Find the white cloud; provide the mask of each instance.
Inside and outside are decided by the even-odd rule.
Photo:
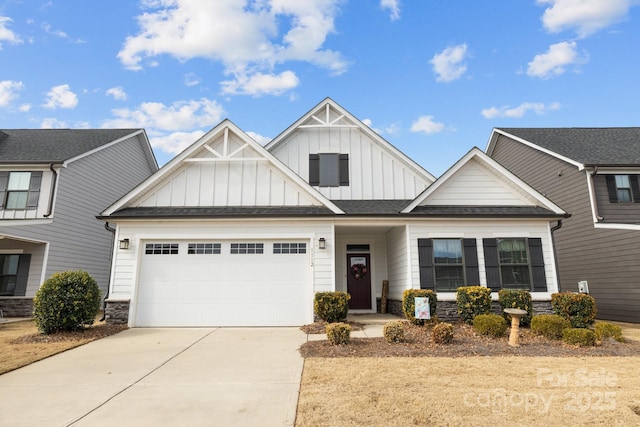
[[[226,90],[232,85],[234,92],[256,95],[257,87],[243,88],[244,83],[255,83],[254,75],[283,75],[289,71],[274,74],[274,67],[287,61],[305,61],[327,69],[332,74],[340,74],[346,71],[347,63],[339,52],[323,48],[327,36],[335,32],[334,22],[340,0],[261,0],[248,3],[234,0],[218,0],[214,2],[201,2],[194,0],[171,0],[153,1],[147,0],[141,5],[148,10],[137,18],[140,30],[137,35],[128,37],[117,56],[125,67],[135,70],[141,69],[160,55],[166,54],[183,61],[193,58],[207,58],[224,63],[226,73],[236,80],[224,82]],[[266,93],[282,93],[281,89],[266,87]],[[282,81],[272,80],[279,88]]]
[[[437,74],[436,81],[441,82],[448,82],[453,81],[461,77],[466,70],[466,64],[463,62],[467,55],[467,44],[462,44],[447,48],[433,57],[429,62],[433,65],[433,71]]]
[[[608,26],[620,21],[625,18],[629,10],[631,4],[631,0],[536,0],[539,5],[552,5],[545,10],[542,19],[543,25],[550,33],[557,33],[566,29],[574,29],[579,37],[586,37]]]
[[[17,92],[25,87],[22,82],[15,81],[9,80],[0,81],[0,107],[4,107],[8,105],[13,100],[17,98],[18,96]]]
[[[257,133],[249,131],[245,132],[250,136],[257,142],[261,145],[263,146],[270,142],[273,138],[266,137]]]
[[[42,26],[43,30],[47,33],[56,37],[72,41],[72,42],[80,44],[81,43],[85,43],[85,41],[81,39],[77,39],[73,40],[68,34],[61,30],[53,30],[50,24],[46,23],[45,22]]]
[[[23,104],[19,106],[18,109],[21,112],[25,112],[25,113],[30,111],[32,106],[30,105],[32,104]]]
[[[221,82],[223,94],[241,94],[259,96],[264,94],[273,95],[279,95],[289,90],[294,88],[298,85],[299,81],[298,77],[291,71],[286,71],[278,75],[257,73],[249,76],[243,75],[238,77],[234,80]]]
[[[195,74],[193,73],[186,73],[184,77],[184,82],[185,86],[190,87],[196,86],[200,84],[201,82],[200,78]]]
[[[441,132],[445,129],[445,125],[443,123],[435,122],[433,116],[429,115],[419,117],[412,125],[410,129],[413,132],[419,132],[427,134],[427,135]]]
[[[106,92],[107,95],[111,95],[114,99],[123,101],[127,99],[127,95],[122,87],[111,87],[113,88],[109,88]]]
[[[210,128],[221,120],[224,110],[216,101],[203,98],[199,100],[178,101],[168,106],[162,103],[154,102],[141,103],[136,109],[125,108],[111,110],[115,118],[102,123],[102,128],[136,128],[141,127],[173,132],[204,127]]]
[[[384,9],[388,9],[390,12],[390,17],[392,21],[398,20],[400,17],[400,11],[399,0],[380,0],[380,6]]]
[[[519,118],[524,116],[528,111],[532,111],[537,115],[541,115],[546,113],[549,111],[557,110],[560,108],[560,104],[556,102],[546,105],[543,103],[534,103],[526,102],[514,108],[507,106],[499,107],[492,107],[482,110],[481,113],[485,118],[491,119],[500,117],[513,118]]]
[[[42,129],[60,129],[67,128],[71,127],[66,123],[68,122],[61,121],[55,118],[46,118],[44,119],[43,119],[40,125],[41,130]]]
[[[62,108],[67,109],[72,109],[76,107],[78,103],[78,98],[76,94],[70,90],[68,83],[63,85],[55,86],[47,93],[47,98],[45,104],[43,104],[43,107],[50,109]]]
[[[150,143],[153,147],[161,150],[172,155],[176,155],[192,144],[204,135],[206,133],[200,130],[196,130],[191,132],[175,132],[168,134],[157,133],[152,131],[148,132]]]
[[[18,35],[14,33],[14,32],[7,28],[7,26],[12,20],[11,18],[4,16],[0,16],[0,50],[2,50],[2,42],[8,42],[14,44],[20,44],[23,42]]]
[[[577,46],[575,41],[570,42],[561,42],[550,46],[547,52],[536,55],[532,61],[528,63],[527,74],[532,77],[547,78],[554,77],[563,74],[566,66],[573,64],[579,64],[587,61],[587,56],[579,56],[576,48]]]

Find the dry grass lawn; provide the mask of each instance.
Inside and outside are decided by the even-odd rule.
[[[46,336],[39,333],[34,321],[30,320],[25,321],[0,323],[0,374],[11,371],[56,354],[118,332],[127,328],[122,326],[107,325],[102,322],[97,322],[92,326],[84,331],[79,332],[55,334]]]
[[[455,426],[502,426],[601,425],[621,426],[640,425],[640,357],[536,357],[507,356],[503,357],[378,357],[306,358],[295,426],[410,426],[414,425]],[[640,328],[636,325],[623,325],[625,338],[640,341]]]

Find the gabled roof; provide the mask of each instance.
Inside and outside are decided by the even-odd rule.
[[[549,200],[476,147],[474,147],[449,169],[402,211],[404,213],[442,214],[448,211],[457,215],[466,214],[473,215],[473,212],[496,215],[501,213],[538,216],[545,211],[555,215],[566,215],[566,212]],[[454,199],[449,198],[446,204],[442,203],[434,203],[442,191],[452,191],[447,187],[465,185],[465,181],[460,184],[457,180],[464,171],[471,169],[473,164],[480,174],[492,183],[495,193],[488,196],[481,196],[476,203],[470,203],[468,199],[470,189],[454,189],[453,195]],[[502,200],[515,200],[518,204],[507,205]],[[492,200],[495,196],[500,196],[501,200]],[[466,186],[474,181],[466,180]]]
[[[487,153],[491,155],[500,134],[510,137],[533,148],[574,164],[581,168],[587,166],[640,166],[640,127],[618,127],[614,128],[494,128],[487,147]]]
[[[244,161],[266,161],[301,191],[323,208],[319,211],[324,212],[325,209],[335,214],[343,214],[344,212],[300,177],[294,173],[248,135],[229,120],[225,119],[219,124],[166,164],[159,170],[105,210],[99,218],[105,218],[111,216],[130,217],[169,216],[180,216],[198,211],[196,215],[207,216],[214,216],[218,213],[233,215],[243,213],[251,214],[252,207],[210,207],[208,211],[202,207],[195,209],[191,207],[179,207],[175,208],[159,206],[152,209],[142,206],[135,207],[131,205],[140,197],[157,184],[168,178],[186,162],[213,161],[229,162]],[[219,153],[206,145],[211,141],[222,136],[224,140],[224,149],[229,152]],[[243,145],[233,150],[227,148],[227,141],[229,133],[237,135],[241,140]],[[240,155],[248,146],[259,158],[244,158]],[[204,157],[198,152],[208,154],[209,158]],[[266,209],[270,212],[276,212],[272,209]],[[134,209],[139,213],[134,215]],[[283,205],[282,209],[289,209]]]
[[[143,129],[1,129],[0,134],[0,163],[6,164],[27,163],[62,163],[96,149],[137,133],[145,134]]]
[[[358,128],[363,132],[368,135],[371,139],[428,181],[431,182],[435,181],[435,177],[414,161],[386,140],[332,99],[327,97],[267,144],[265,148],[271,152],[281,144],[297,129],[307,127]],[[328,118],[330,109],[332,109],[339,113],[338,117],[333,119]],[[308,122],[312,124],[305,124]]]

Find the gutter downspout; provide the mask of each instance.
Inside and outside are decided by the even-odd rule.
[[[43,215],[43,217],[47,218],[52,215],[53,204],[55,193],[55,189],[56,187],[58,174],[55,170],[54,165],[53,163],[50,163],[49,168],[53,174],[53,178],[52,182],[48,208],[47,213]]]
[[[106,321],[106,310],[107,300],[109,296],[109,285],[103,299],[103,315],[100,321]],[[104,228],[108,231],[112,233],[112,237],[115,238],[116,229],[110,227],[108,222],[105,222]],[[114,243],[112,239],[112,243],[110,246],[110,254],[109,259],[112,260],[113,256],[113,249]],[[110,283],[111,273],[111,267],[110,265],[107,281],[108,285]]]
[[[559,265],[557,259],[557,253],[556,248],[555,237],[554,232],[560,229],[563,225],[562,220],[558,220],[556,225],[550,229],[551,239],[553,247],[553,253],[556,270],[556,278],[558,286],[558,292],[561,292],[560,286],[560,282]]]
[[[593,171],[589,173],[589,184],[588,189],[590,194],[589,194],[592,206],[593,213],[595,221],[593,222],[597,223],[603,221],[604,217],[600,216],[598,210],[597,202],[596,202],[594,185],[593,178],[598,172],[598,166],[594,166]]]

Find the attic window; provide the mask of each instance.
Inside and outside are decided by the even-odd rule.
[[[349,186],[349,155],[336,153],[319,153],[309,155],[309,183],[314,186],[328,187]]]

